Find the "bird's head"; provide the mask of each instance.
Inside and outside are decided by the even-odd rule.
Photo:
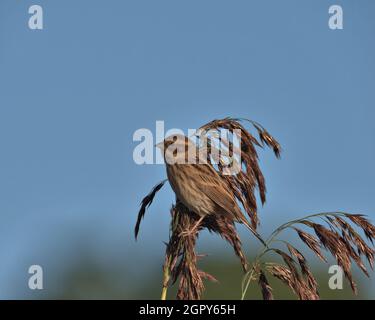
[[[195,154],[196,148],[196,144],[190,139],[184,135],[180,134],[172,134],[159,143],[154,146],[160,149],[164,156],[165,160],[168,164],[181,163],[187,163],[189,156]]]

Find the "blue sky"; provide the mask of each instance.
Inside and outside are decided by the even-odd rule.
[[[75,249],[83,241],[96,248],[95,254],[105,263],[109,258],[136,250],[147,263],[163,254],[163,241],[167,236],[170,205],[174,198],[169,187],[162,191],[144,221],[138,243],[133,241],[133,228],[140,199],[166,174],[162,165],[137,166],[132,159],[134,131],[140,128],[155,130],[155,120],[164,120],[167,128],[196,128],[214,118],[229,116],[251,118],[263,124],[281,143],[284,151],[281,160],[275,160],[269,150],[259,152],[268,187],[268,201],[260,213],[263,232],[267,232],[281,222],[313,212],[336,210],[366,213],[375,220],[374,188],[375,84],[374,2],[369,0],[357,1],[212,1],[122,1],[89,1],[1,0],[0,7],[0,298],[18,297],[26,295],[27,268],[31,264],[42,264],[56,284],[58,271],[74,261]],[[31,4],[41,4],[44,10],[44,31],[32,31],[27,28],[28,9]],[[328,7],[338,3],[344,8],[344,31],[328,29]],[[208,235],[202,238],[217,248],[222,244]]]

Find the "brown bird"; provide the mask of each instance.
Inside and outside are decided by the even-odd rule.
[[[168,137],[156,146],[161,149],[165,159],[167,175],[170,184],[178,199],[191,211],[199,215],[199,219],[191,230],[184,232],[188,235],[194,233],[206,216],[211,215],[229,215],[236,221],[244,224],[258,237],[255,230],[246,219],[237,203],[235,196],[230,190],[226,182],[215,169],[211,163],[200,163],[197,161],[200,150],[192,140],[183,135],[176,134]]]

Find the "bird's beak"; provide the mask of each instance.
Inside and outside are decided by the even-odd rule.
[[[161,149],[162,150],[164,145],[164,141],[162,141],[160,142],[156,144],[155,143],[155,147]]]

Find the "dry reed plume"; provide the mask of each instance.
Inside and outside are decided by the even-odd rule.
[[[244,299],[251,281],[257,281],[264,299],[269,300],[273,299],[273,292],[266,276],[273,276],[287,285],[298,298],[312,300],[319,299],[318,285],[304,255],[290,243],[277,238],[284,230],[294,230],[305,245],[322,261],[327,261],[321,250],[325,250],[335,258],[349,282],[354,293],[358,293],[352,274],[352,263],[356,264],[368,277],[369,275],[364,263],[364,257],[373,270],[374,258],[374,249],[367,244],[355,228],[361,230],[372,245],[375,234],[375,227],[362,215],[339,212],[319,213],[285,223],[278,228],[265,240],[256,232],[259,222],[255,190],[258,189],[262,205],[266,200],[266,189],[265,180],[259,165],[256,147],[268,146],[273,149],[276,156],[280,156],[281,146],[259,123],[244,119],[225,118],[221,120],[213,120],[199,129],[197,152],[193,154],[197,158],[203,154],[207,161],[203,164],[166,164],[168,178],[156,185],[142,201],[135,229],[135,234],[137,238],[141,221],[147,208],[152,202],[156,194],[168,180],[176,194],[176,203],[171,210],[171,221],[169,241],[166,245],[165,262],[163,268],[163,280],[162,299],[166,299],[168,287],[178,282],[177,299],[200,299],[204,290],[204,279],[216,281],[214,277],[203,271],[198,269],[198,260],[202,257],[194,250],[199,232],[204,229],[217,233],[230,244],[239,258],[245,274],[243,279],[241,298]],[[242,249],[241,241],[235,226],[236,222],[243,223],[264,246],[250,266]],[[243,127],[240,121],[248,121],[254,126],[259,136],[259,140]],[[264,257],[269,253],[273,253],[280,257],[282,264],[266,263]],[[186,146],[192,144],[188,138],[183,137],[183,156],[186,160]],[[178,140],[168,138],[162,143],[165,149]],[[225,174],[230,167],[240,169],[236,174]],[[228,130],[231,134],[227,138],[220,135],[221,130]],[[237,136],[240,146],[236,147],[233,142]],[[249,217],[249,222],[242,212],[240,205]],[[320,219],[322,224],[316,223],[313,219]],[[221,151],[216,150],[219,143]],[[301,226],[310,231],[301,230]]]

